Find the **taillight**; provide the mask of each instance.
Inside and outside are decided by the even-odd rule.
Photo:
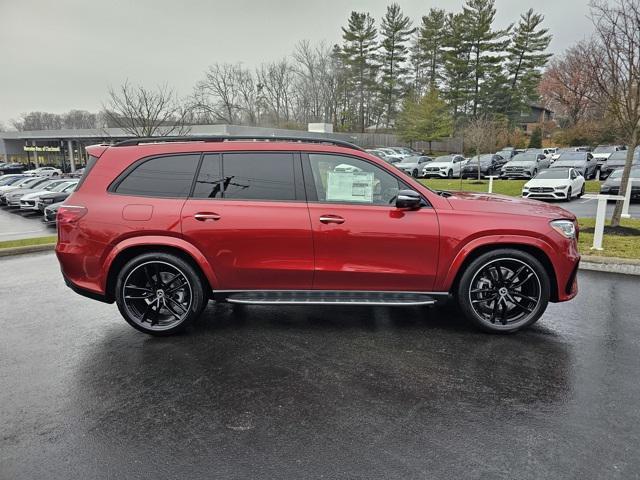
[[[75,223],[81,218],[88,212],[87,208],[82,206],[64,205],[59,207],[57,214],[57,221],[58,225]]]

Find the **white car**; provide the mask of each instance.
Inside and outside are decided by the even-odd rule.
[[[24,174],[32,176],[40,176],[53,177],[57,177],[62,175],[62,171],[54,167],[42,167],[31,170],[25,171]]]
[[[447,155],[436,157],[435,160],[423,168],[422,173],[424,177],[433,177],[448,178],[459,177],[461,172],[461,167],[468,161],[462,155],[456,154],[450,154],[452,155]]]
[[[585,179],[575,168],[554,168],[540,171],[534,178],[530,180],[523,186],[522,194],[522,198],[537,199],[561,200],[570,201],[573,197],[580,198],[585,192]]]
[[[37,204],[38,199],[44,194],[56,192],[63,192],[75,188],[78,182],[77,180],[53,180],[40,190],[38,190],[20,197],[19,204],[21,210],[31,210],[38,211]]]

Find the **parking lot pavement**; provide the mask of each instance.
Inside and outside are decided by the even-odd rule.
[[[0,241],[39,237],[50,235],[55,235],[55,227],[49,227],[41,221],[42,216],[38,214],[24,213],[17,209],[0,208]]]
[[[535,328],[504,337],[480,333],[469,327],[452,307],[396,309],[384,308],[233,307],[210,304],[201,320],[187,335],[158,339],[137,332],[124,322],[114,307],[79,297],[64,286],[53,253],[0,259],[0,313],[0,479],[61,478],[350,478],[623,479],[638,478],[640,470],[640,381],[640,302],[637,277],[580,272],[581,292],[573,302],[552,305]]]
[[[597,206],[597,199],[575,199],[570,202],[553,202],[561,207],[574,213],[578,217],[588,217],[595,218]],[[629,212],[632,218],[640,218],[640,203],[635,202],[630,204]],[[607,218],[611,218],[615,206],[615,202],[608,202],[607,209]]]

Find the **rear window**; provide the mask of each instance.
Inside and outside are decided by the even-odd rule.
[[[149,159],[135,165],[133,169],[121,180],[116,185],[114,191],[119,194],[153,197],[176,198],[183,198],[189,195],[199,160],[201,154],[184,154],[182,155],[168,155]]]
[[[89,156],[85,167],[82,175],[77,185],[77,189],[79,189],[81,185],[82,185],[92,169],[95,165],[98,159],[97,157],[93,156]]]

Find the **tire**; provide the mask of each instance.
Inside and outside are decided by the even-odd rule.
[[[54,177],[58,177],[56,176],[60,175],[56,172],[54,172],[52,176]]]
[[[451,179],[452,177],[453,179],[453,171],[451,170],[449,170],[447,176],[447,178]]]
[[[578,199],[582,197],[584,195],[585,191],[586,184],[584,183],[582,184],[581,190],[577,197]]]
[[[572,189],[570,186],[567,192],[567,196],[565,200],[566,202],[570,202],[572,198]]]
[[[418,176],[418,170],[416,169],[414,169],[412,173],[412,177],[417,178],[418,178],[419,174]]]
[[[528,253],[518,250],[504,248],[484,253],[470,263],[465,269],[458,284],[456,295],[460,308],[467,318],[479,329],[492,333],[511,333],[532,325],[542,316],[548,304],[550,295],[550,282],[547,272],[539,261]]]
[[[118,309],[126,321],[133,327],[142,332],[157,336],[168,336],[184,330],[200,315],[207,303],[208,297],[205,293],[203,280],[194,267],[189,263],[176,255],[160,252],[150,252],[138,256],[127,262],[117,274],[115,296]],[[125,291],[132,292],[125,296]]]

